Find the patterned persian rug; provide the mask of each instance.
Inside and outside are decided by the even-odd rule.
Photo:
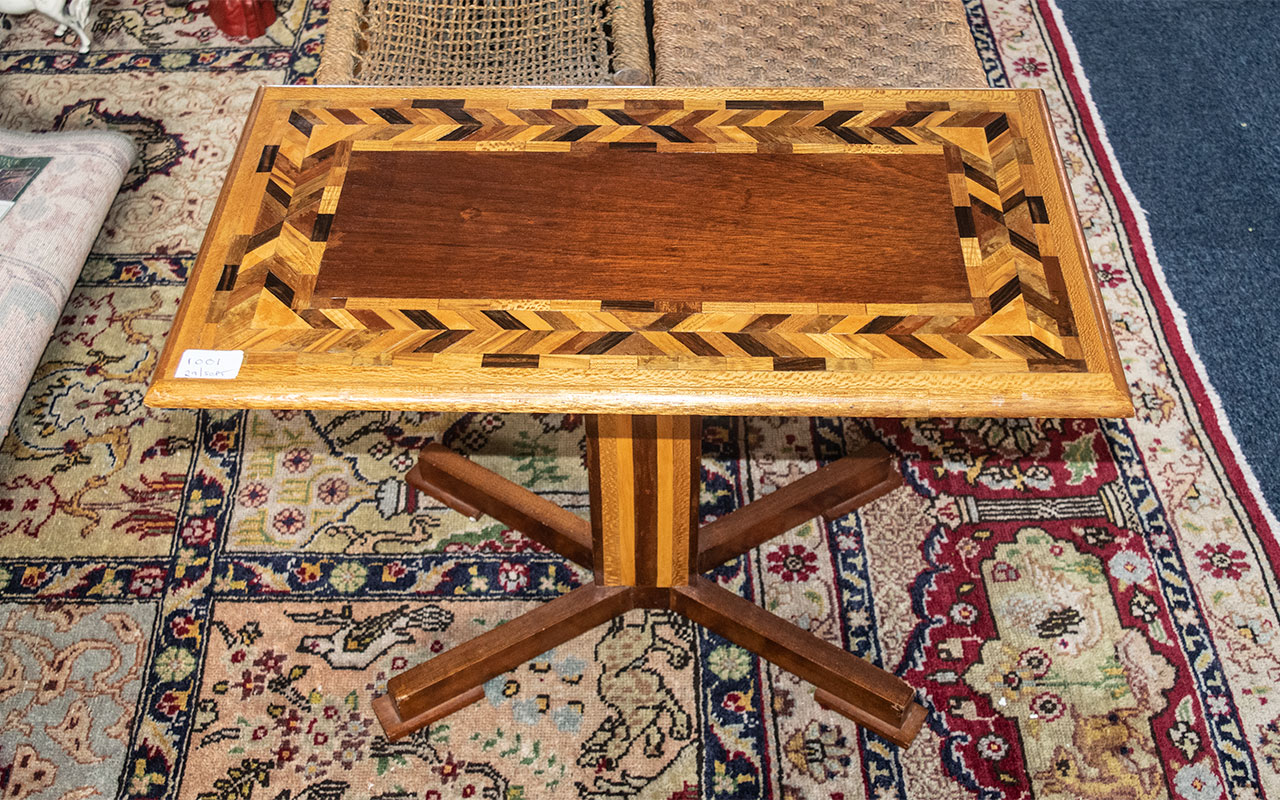
[[[891,669],[916,685],[930,715],[916,744],[903,751],[816,707],[810,686],[667,613],[634,612],[489,683],[484,700],[397,744],[382,738],[368,701],[389,675],[574,587],[585,575],[487,518],[475,524],[406,489],[400,478],[424,441],[437,440],[584,514],[586,493],[581,417],[356,413],[194,413],[147,410],[140,402],[257,84],[309,81],[320,49],[326,0],[282,0],[280,20],[254,42],[228,40],[210,26],[201,0],[177,10],[158,0],[100,0],[94,3],[94,50],[82,56],[41,17],[18,18],[0,43],[0,126],[22,129],[110,127],[133,135],[144,155],[112,211],[0,452],[0,793],[5,798],[541,799],[852,798],[1280,798],[1280,640],[1277,636],[1277,540],[1203,382],[1155,266],[1140,214],[1123,187],[1051,0],[967,0],[973,31],[993,84],[1046,89],[1139,413],[1133,420],[966,420],[708,419],[705,426],[703,515],[718,516],[873,438],[897,453],[906,485],[850,517],[806,524],[716,572],[717,580],[813,632]]]

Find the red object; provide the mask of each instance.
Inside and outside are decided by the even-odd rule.
[[[277,14],[272,0],[209,0],[208,12],[215,25],[222,31],[230,36],[254,38],[263,34],[268,26],[275,21]]]

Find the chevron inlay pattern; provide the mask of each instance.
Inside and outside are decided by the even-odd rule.
[[[253,221],[234,238],[208,313],[203,341],[210,347],[272,354],[273,360],[321,353],[386,363],[553,369],[622,365],[684,370],[854,371],[916,369],[1003,372],[1081,372],[1086,368],[1046,212],[1016,103],[891,101],[880,102],[755,100],[552,99],[544,103],[448,99],[411,99],[383,105],[331,105],[307,100],[277,123],[270,144],[251,154],[263,189]],[[968,276],[969,296],[963,303],[889,304],[834,297],[832,303],[676,302],[603,297],[594,300],[329,297],[315,291],[353,152],[392,151],[593,151],[922,154],[944,159],[958,247]]]

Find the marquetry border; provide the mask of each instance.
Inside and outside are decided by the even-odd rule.
[[[849,100],[594,98],[540,96],[521,101],[469,98],[409,98],[380,104],[300,103],[279,120],[265,144],[252,154],[262,187],[256,215],[232,238],[207,315],[205,340],[215,348],[274,354],[322,354],[410,365],[593,369],[624,365],[654,370],[779,371],[957,370],[995,372],[1081,372],[1087,370],[1019,107],[1015,102],[917,101],[865,103]],[[592,148],[668,152],[865,152],[939,155],[946,163],[960,246],[970,285],[970,303],[942,304],[673,303],[602,298],[598,301],[324,298],[312,295],[351,154],[359,150],[472,150],[580,151]]]

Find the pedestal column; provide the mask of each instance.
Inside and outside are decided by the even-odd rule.
[[[603,415],[588,417],[587,445],[595,583],[604,586],[668,587],[689,584],[691,568],[697,563],[697,537],[700,488],[701,426],[700,417]]]

